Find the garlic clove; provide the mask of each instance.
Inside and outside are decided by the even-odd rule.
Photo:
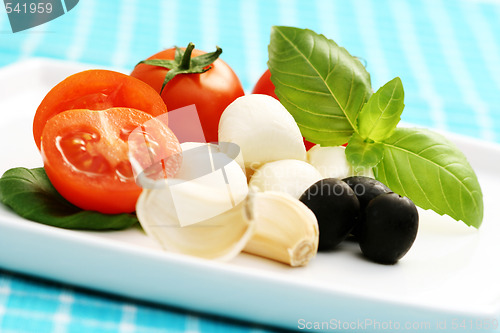
[[[291,266],[304,266],[316,255],[319,241],[319,232],[316,218],[312,212],[298,200],[285,193],[273,192],[250,192],[247,198],[232,209],[204,221],[186,226],[181,226],[171,208],[165,204],[169,202],[169,192],[155,189],[144,191],[140,197],[137,206],[137,214],[140,222],[147,234],[158,241],[165,250],[208,259],[229,260],[235,257],[242,251],[287,264]]]
[[[352,176],[364,176],[374,178],[373,169],[369,168],[356,172],[347,160],[345,153],[345,147],[341,146],[323,147],[319,145],[314,145],[307,153],[308,162],[318,170],[324,178],[337,178],[341,179]]]
[[[298,200],[285,193],[271,192],[249,192],[245,175],[238,163],[222,151],[221,147],[213,144],[183,143],[181,147],[183,152],[182,164],[175,178],[151,181],[154,186],[144,189],[137,202],[136,211],[139,221],[147,234],[158,241],[165,250],[209,259],[230,260],[244,249],[248,252],[295,266],[305,265],[316,253],[318,244],[318,230],[316,218],[312,212]]]
[[[230,260],[239,254],[254,234],[255,225],[250,200],[244,200],[232,209],[203,221],[185,226],[181,225],[172,206],[167,203],[173,202],[169,190],[145,190],[141,195],[137,204],[137,216],[146,233],[151,237],[157,240],[165,250],[208,259],[215,259],[223,261]]]
[[[248,204],[246,199],[248,192],[247,179],[237,162],[217,145],[204,143],[182,143],[182,163],[175,178],[150,181],[140,196],[136,208],[138,219],[148,235],[158,240],[166,250],[194,255],[200,257],[227,260],[238,254],[252,235],[252,219],[244,209]]]
[[[323,178],[319,171],[311,165],[303,161],[297,160],[287,159],[268,163],[267,163],[257,169],[250,179],[249,186],[255,188],[260,191],[271,191],[284,192],[289,194],[293,197],[297,199],[312,185]]]
[[[244,162],[241,166],[252,171],[265,163],[285,159],[306,160],[306,151],[299,128],[292,116],[278,100],[266,95],[253,94],[241,97],[232,102],[224,111],[219,122],[219,141],[237,144],[240,148]]]
[[[316,255],[319,241],[319,231],[317,221],[315,216],[310,209],[298,200],[285,193],[268,191],[270,192],[250,192],[249,196],[252,197],[255,221],[255,227],[254,234],[249,241],[244,250],[246,252],[281,262],[293,266],[304,266]]]

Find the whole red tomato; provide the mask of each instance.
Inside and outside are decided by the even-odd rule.
[[[139,63],[132,72],[131,76],[140,79],[155,89],[161,95],[169,111],[194,104],[196,107],[203,131],[207,142],[218,142],[218,126],[221,114],[229,104],[239,97],[244,95],[244,90],[237,76],[227,63],[218,58],[203,68],[204,73],[189,73],[190,68],[179,70],[177,66],[170,69],[159,65]],[[191,60],[184,63],[192,67],[197,56],[208,54],[203,51],[195,49],[191,43],[186,49],[172,48],[162,51],[150,57],[145,61],[157,59],[168,60],[180,60],[179,51],[183,57],[190,51]],[[171,70],[179,71],[164,87],[161,92],[166,75]],[[175,131],[177,126],[171,121],[170,126]],[[182,143],[183,133],[176,133]]]
[[[271,96],[279,100],[276,94],[275,93],[275,87],[271,80],[271,74],[269,70],[269,69],[265,71],[256,84],[252,92],[254,94],[263,94]]]
[[[252,92],[254,94],[263,94],[271,96],[279,100],[279,99],[275,93],[275,87],[271,80],[271,74],[269,70],[270,69],[267,69],[260,78],[256,84]],[[315,145],[314,143],[307,141],[304,137],[304,143],[307,151]]]

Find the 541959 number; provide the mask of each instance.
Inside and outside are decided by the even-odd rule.
[[[8,14],[14,13],[21,14],[21,13],[25,14],[29,13],[33,14],[37,13],[42,14],[44,13],[49,14],[53,11],[52,3],[34,2],[28,4],[26,3],[23,4],[6,2],[5,7]]]
[[[454,330],[460,329],[465,330],[478,330],[483,329],[485,330],[496,329],[499,327],[499,323],[497,319],[480,319],[476,320],[468,319],[470,320],[460,319],[453,319],[452,322],[451,328]]]

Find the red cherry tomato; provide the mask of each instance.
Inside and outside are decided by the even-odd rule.
[[[269,70],[270,69],[267,69],[260,78],[256,84],[252,92],[254,94],[263,94],[271,96],[279,100],[279,99],[275,93],[275,87],[271,80],[271,74]],[[304,143],[307,151],[315,145],[314,143],[307,141],[304,137]]]
[[[279,100],[275,93],[275,87],[270,78],[271,78],[271,74],[268,68],[263,74],[257,82],[252,92],[254,94],[263,94],[271,96]]]
[[[168,176],[173,176],[181,162],[180,145],[175,136],[164,123],[144,112],[125,108],[112,108],[104,111],[78,110],[71,110],[60,113],[48,120],[43,130],[41,149],[46,173],[56,189],[62,196],[75,205],[86,210],[92,210],[110,214],[121,213],[129,213],[135,211],[136,202],[142,190],[135,182],[134,174],[129,157],[129,147],[134,133],[134,139],[148,138],[148,149],[141,154],[133,153],[139,159],[168,160],[168,163],[163,163],[163,172]],[[144,160],[138,163],[144,166]]]
[[[46,96],[41,103],[36,112],[33,124],[33,130],[34,138],[38,148],[40,149],[41,136],[46,123],[50,118],[63,111],[74,109],[105,110],[114,107],[120,107],[131,108],[143,111],[154,116],[158,116],[167,112],[166,106],[162,100],[152,88],[143,82],[127,75],[109,70],[88,70],[70,76],[55,86]]]
[[[179,74],[169,81],[162,91],[161,95],[169,111],[194,104],[196,107],[203,131],[207,142],[218,142],[218,126],[221,114],[229,104],[239,97],[244,96],[244,90],[237,76],[227,63],[220,59],[216,59],[212,64],[210,69],[204,73],[196,74]],[[148,84],[160,93],[165,77],[169,69],[161,67],[145,64],[138,64],[132,72],[130,76],[140,79]],[[170,60],[174,59],[176,48],[170,48],[152,56],[147,60],[156,59],[161,59]],[[206,53],[195,48],[192,52],[192,58]],[[177,127],[173,123],[172,128]]]

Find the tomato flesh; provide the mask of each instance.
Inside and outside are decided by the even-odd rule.
[[[75,109],[104,110],[115,107],[131,108],[143,111],[154,116],[158,116],[167,112],[166,106],[163,101],[151,87],[143,82],[127,75],[109,70],[88,70],[70,76],[55,86],[45,97],[37,109],[33,124],[33,132],[35,141],[39,150],[43,128],[50,118],[63,111]]]
[[[130,160],[131,156],[144,166],[153,165],[159,161],[168,160],[168,168],[164,162],[161,176],[173,177],[181,162],[180,145],[175,136],[166,125],[144,112],[126,108],[112,108],[104,111],[78,110],[71,110],[63,112],[51,118],[44,128],[41,148],[46,172],[53,185],[63,197],[80,208],[110,214],[135,212],[135,205],[142,188],[136,184],[134,171]],[[144,138],[147,137],[147,147],[141,150],[134,138]],[[131,144],[137,151],[131,152]]]
[[[237,76],[227,63],[218,58],[205,73],[197,74],[179,74],[169,81],[163,90],[161,95],[169,111],[171,111],[194,104],[196,107],[205,138],[206,142],[218,142],[218,126],[221,115],[225,108],[237,98],[244,95],[244,90]],[[144,64],[138,64],[130,75],[141,80],[148,84],[160,93],[168,69],[156,66]],[[172,60],[175,56],[175,48],[171,48],[160,52],[147,59],[163,59]],[[195,48],[192,53],[192,58],[206,53]],[[176,125],[172,123],[171,127],[175,129]]]

